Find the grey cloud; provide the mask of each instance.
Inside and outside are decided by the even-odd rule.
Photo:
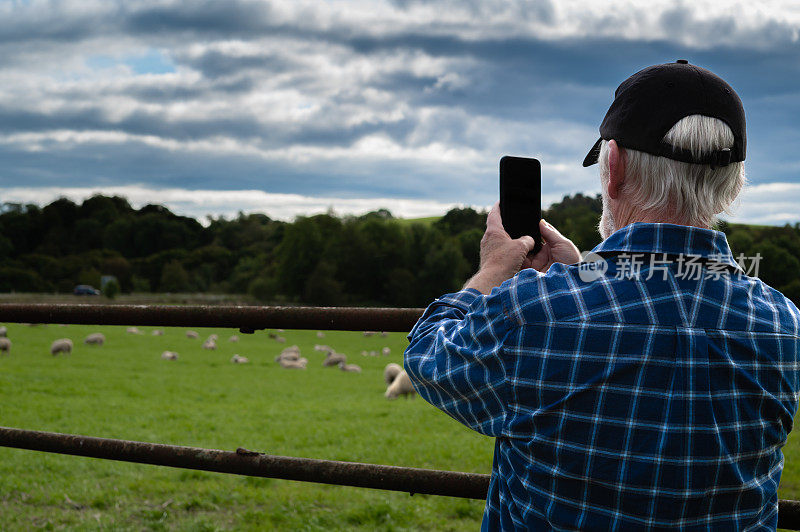
[[[754,33],[729,16],[701,22],[686,9],[662,13],[660,24],[678,36],[724,34],[770,46],[761,48],[746,40],[724,46],[688,46],[670,40],[582,37],[543,40],[530,32],[514,31],[509,39],[500,37],[502,29],[528,27],[510,16],[483,31],[484,16],[507,9],[544,25],[557,23],[558,14],[550,2],[491,2],[443,0],[433,4],[438,10],[462,10],[475,22],[464,28],[438,21],[419,22],[400,16],[385,33],[352,25],[345,16],[321,22],[312,14],[292,21],[280,20],[269,2],[140,3],[132,7],[110,7],[84,16],[55,6],[49,15],[40,6],[0,21],[0,71],[10,54],[21,50],[22,62],[36,70],[35,53],[54,60],[94,53],[103,46],[159,47],[177,67],[180,76],[120,79],[113,83],[66,83],[56,78],[15,101],[0,106],[0,132],[7,134],[58,130],[123,132],[185,142],[222,137],[274,150],[293,147],[340,148],[338,157],[296,165],[253,157],[160,148],[135,141],[120,146],[95,142],[45,144],[45,151],[31,153],[18,146],[0,144],[0,182],[40,184],[75,182],[140,182],[191,187],[267,188],[280,193],[311,187],[320,194],[406,195],[412,197],[481,197],[494,192],[494,157],[502,152],[537,153],[546,161],[573,161],[584,155],[618,83],[643,66],[684,57],[720,73],[739,90],[747,106],[754,166],[750,176],[790,174],[770,160],[784,161],[793,148],[786,139],[797,140],[797,105],[775,99],[794,91],[800,63],[790,24],[772,20]],[[370,135],[388,137],[409,150],[438,144],[456,152],[473,150],[490,162],[485,169],[464,169],[467,164],[398,160],[364,161],[348,155],[347,148]],[[251,112],[247,105],[263,91],[290,90],[314,103],[314,109],[282,122]],[[584,15],[586,27],[598,29],[636,23],[634,13],[603,17]],[[334,83],[316,65],[351,66],[359,79]],[[271,44],[242,55],[216,45],[223,41],[262,42]],[[561,176],[551,187],[569,187],[581,179]],[[190,119],[169,111],[173,103],[193,111]],[[411,12],[420,2],[396,0],[394,5]],[[381,67],[397,56],[410,57],[409,63]],[[40,75],[57,78],[52,69]]]
[[[155,6],[136,9],[127,16],[123,26],[130,33],[191,32],[221,34],[247,34],[271,28],[272,9],[269,3],[259,3],[236,0],[221,2],[213,0],[193,1],[189,4],[180,2],[165,6]]]

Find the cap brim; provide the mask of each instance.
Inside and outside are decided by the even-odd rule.
[[[604,138],[600,137],[588,153],[585,158],[583,162],[583,167],[587,167],[596,164],[598,161],[601,145]]]

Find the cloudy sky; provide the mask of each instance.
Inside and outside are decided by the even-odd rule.
[[[0,0],[0,200],[45,203],[62,195],[78,200],[97,192],[126,195],[136,206],[155,201],[192,216],[258,211],[280,219],[333,208],[338,212],[362,212],[381,207],[407,217],[441,214],[452,204],[491,205],[497,196],[497,162],[503,154],[538,157],[542,162],[544,200],[553,201],[568,193],[599,191],[596,169],[580,166],[619,82],[645,66],[683,58],[717,72],[739,91],[748,117],[748,189],[743,196],[735,220],[775,224],[800,221],[800,2],[514,0],[245,0],[222,1]]]

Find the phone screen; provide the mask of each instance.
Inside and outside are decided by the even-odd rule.
[[[537,159],[505,156],[500,159],[500,208],[503,225],[507,233],[513,238],[518,238],[524,235],[531,235],[536,241],[536,246],[532,252],[536,253],[541,247],[541,239],[539,229],[539,222],[541,218],[541,165]]]

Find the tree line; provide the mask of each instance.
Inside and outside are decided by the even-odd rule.
[[[264,303],[300,303],[318,305],[366,305],[423,306],[442,293],[458,290],[479,265],[479,244],[485,225],[486,213],[469,208],[454,208],[438,219],[414,221],[394,218],[390,212],[382,209],[360,216],[337,216],[332,213],[298,217],[292,222],[276,221],[263,214],[240,214],[232,219],[208,217],[206,226],[195,219],[174,214],[162,205],[148,205],[135,210],[124,197],[97,195],[77,204],[63,197],[43,207],[5,202],[0,210],[0,292],[71,292],[76,284],[100,285],[101,276],[114,275],[122,292],[203,292],[249,294]],[[759,277],[800,303],[800,224],[772,227],[720,223],[719,229],[727,233],[734,254],[761,255]],[[601,241],[596,228],[603,207],[599,198],[581,195],[567,196],[542,214],[582,250],[590,249]]]

